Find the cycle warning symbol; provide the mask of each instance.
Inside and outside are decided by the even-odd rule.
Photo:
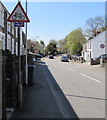
[[[7,20],[9,22],[30,22],[30,21],[22,6],[20,2],[18,2],[18,3],[10,15]]]

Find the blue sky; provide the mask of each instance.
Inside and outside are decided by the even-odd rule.
[[[105,14],[105,3],[103,2],[29,2],[28,5],[28,16],[31,22],[29,23],[28,24],[28,38],[34,39],[35,38],[38,40],[42,40],[47,44],[51,39],[55,39],[58,40],[62,39],[66,36],[73,30],[80,27],[84,30],[86,27],[86,20],[90,18],[90,17],[94,17],[102,15],[103,17]],[[4,4],[11,14],[11,12],[17,3],[12,3],[6,2]],[[23,3],[23,7],[25,7],[25,3]],[[39,38],[36,38],[36,36],[39,36]]]

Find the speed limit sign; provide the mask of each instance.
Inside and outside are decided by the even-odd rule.
[[[105,47],[104,43],[103,45],[102,43],[100,46],[101,49],[104,49]]]

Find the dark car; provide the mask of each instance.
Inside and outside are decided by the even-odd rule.
[[[67,56],[62,56],[61,59],[62,62],[69,62],[69,61]]]
[[[102,59],[104,63],[105,60],[107,60],[107,54],[103,54],[91,60],[96,62],[96,64],[100,64],[100,60]]]
[[[71,56],[74,61],[80,60],[78,58],[80,57],[76,55],[73,55]]]
[[[36,56],[35,54],[36,58],[40,58],[44,57],[40,54],[36,54]]]
[[[49,59],[54,59],[54,57],[55,56],[51,55],[50,54]]]
[[[100,55],[100,56],[95,58],[95,60],[100,60],[102,58],[103,59],[107,59],[107,54],[104,54]]]

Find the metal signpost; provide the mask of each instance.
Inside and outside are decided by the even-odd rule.
[[[28,85],[28,65],[27,62],[28,64],[27,57],[27,45],[28,47],[27,40],[27,21],[26,23],[26,32],[25,30],[26,36],[26,85]],[[27,0],[26,1],[26,15],[27,13]]]
[[[20,2],[18,2],[18,3],[12,12],[7,20],[9,22],[14,22],[14,26],[17,27],[18,27],[18,65],[19,63],[18,68],[18,105],[21,109],[22,107],[22,91],[21,76],[21,72],[20,74],[21,68],[21,64],[20,49],[20,27],[24,27],[24,22],[27,22],[25,23],[29,22],[30,22],[30,21],[27,16],[27,15],[24,10]],[[26,53],[27,55],[27,52]]]

